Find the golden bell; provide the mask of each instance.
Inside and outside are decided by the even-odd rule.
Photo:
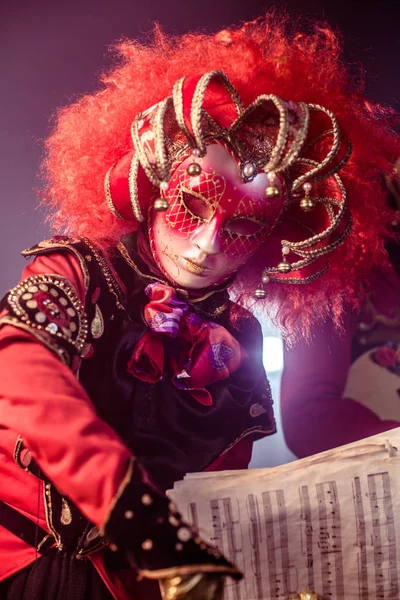
[[[168,201],[163,198],[160,198],[156,199],[153,205],[155,211],[156,210],[158,212],[163,212],[167,210],[169,206],[169,205]]]
[[[197,163],[190,163],[187,169],[187,173],[191,176],[199,176],[202,170],[201,166]]]
[[[290,272],[291,270],[291,266],[289,263],[285,262],[282,262],[277,265],[277,269],[280,273],[284,274]]]
[[[267,295],[265,290],[261,286],[254,291],[254,295],[255,299],[259,300],[261,299],[265,299]]]
[[[302,199],[299,204],[303,211],[304,210],[306,212],[311,212],[315,207],[315,203],[313,199],[307,196],[303,198]]]
[[[278,196],[279,194],[280,193],[278,188],[274,186],[268,186],[266,189],[266,196],[272,198]]]

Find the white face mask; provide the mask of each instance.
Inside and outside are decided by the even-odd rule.
[[[194,157],[187,157],[175,171],[165,195],[170,207],[165,212],[153,213],[150,217],[150,236],[152,249],[155,260],[166,276],[177,285],[189,289],[201,289],[223,282],[241,267],[255,253],[274,226],[282,208],[281,195],[273,199],[267,198],[265,190],[270,185],[267,175],[263,172],[256,175],[253,180],[245,183],[242,178],[237,160],[225,146],[216,143],[208,146],[206,156],[201,159],[196,159],[202,170],[198,176],[189,176],[187,169]]]

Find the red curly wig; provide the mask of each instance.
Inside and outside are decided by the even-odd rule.
[[[135,115],[170,95],[174,84],[180,78],[218,69],[227,74],[246,105],[264,92],[294,101],[324,105],[335,114],[344,132],[352,140],[353,154],[340,173],[346,188],[353,221],[352,231],[344,243],[332,254],[327,274],[308,285],[268,284],[265,311],[275,307],[277,319],[286,335],[297,331],[307,332],[312,322],[331,315],[338,323],[345,303],[356,305],[360,282],[367,280],[372,267],[387,265],[383,242],[390,236],[388,226],[394,215],[387,205],[383,176],[391,174],[395,160],[400,154],[400,140],[393,130],[394,117],[391,111],[364,101],[362,77],[352,78],[341,58],[341,44],[329,26],[316,24],[308,35],[292,29],[286,18],[272,13],[239,29],[224,30],[216,35],[190,34],[177,37],[166,35],[156,26],[153,44],[142,45],[134,41],[125,41],[117,46],[120,59],[116,67],[102,77],[103,89],[95,94],[82,97],[78,102],[59,111],[54,130],[46,143],[47,155],[42,166],[46,182],[45,201],[56,231],[89,238],[107,249],[132,229],[132,224],[117,219],[109,211],[104,198],[103,183],[105,174],[111,165],[131,150],[130,127]],[[262,248],[239,275],[236,284],[236,296],[249,305],[263,267]]]

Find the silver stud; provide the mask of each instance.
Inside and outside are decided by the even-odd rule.
[[[38,305],[36,300],[29,300],[26,302],[26,306],[31,309],[36,309]]]
[[[262,283],[267,284],[265,283],[269,283],[270,279],[270,277],[266,274],[262,276]]]
[[[177,543],[175,546],[175,549],[178,551],[182,551],[183,549],[183,545],[181,543]]]
[[[48,332],[54,335],[55,334],[57,333],[58,329],[58,325],[55,323],[49,323],[46,329],[47,329]]]
[[[196,148],[194,148],[192,152],[192,155],[196,157],[200,157],[201,153],[200,149]]]
[[[284,255],[288,255],[290,252],[290,248],[287,246],[282,246],[282,254]]]
[[[142,544],[142,546],[143,550],[148,551],[152,549],[153,548],[153,544],[152,540],[148,539],[146,539]]]
[[[180,527],[182,528],[178,529],[177,534],[178,539],[182,542],[186,542],[190,540],[192,536],[191,532],[188,528],[184,527]]]
[[[109,549],[113,552],[117,552],[118,551],[118,547],[114,543],[110,543],[109,545]]]
[[[168,182],[164,181],[162,181],[159,186],[161,190],[166,191],[168,188],[168,184],[169,186]]]
[[[142,497],[142,504],[146,506],[148,506],[152,504],[154,502],[149,494],[144,494]]]
[[[304,188],[305,192],[309,192],[311,190],[312,186],[313,185],[309,183],[305,183],[303,186],[303,190]]]
[[[170,524],[174,527],[178,527],[180,525],[180,521],[173,516],[171,515],[168,520]]]
[[[47,319],[45,314],[43,312],[39,312],[35,314],[35,320],[39,323],[44,323],[46,320]]]
[[[134,514],[132,510],[126,510],[124,514],[125,519],[130,520],[133,518]]]

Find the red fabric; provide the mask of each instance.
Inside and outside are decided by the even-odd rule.
[[[281,387],[281,409],[283,430],[288,447],[300,458],[386,431],[400,425],[399,421],[389,420],[382,420],[371,410],[352,398],[342,397],[351,363],[351,347],[358,321],[357,312],[347,316],[343,325],[343,332],[339,331],[331,321],[313,328],[311,343],[301,342],[291,349],[285,348],[284,370]],[[394,284],[398,290],[382,285],[382,281],[376,281],[376,289],[380,290],[379,299],[381,311],[399,304],[400,284],[394,277]]]
[[[202,106],[220,126],[227,129],[231,126],[238,116],[238,112],[229,92],[218,77],[214,77],[207,86]],[[193,97],[198,83],[202,75],[190,76],[185,79],[183,87],[183,102],[185,123],[188,130],[193,136],[193,131],[191,119],[191,111],[193,103]]]
[[[131,453],[112,429],[98,417],[88,396],[71,371],[50,351],[28,333],[10,326],[6,326],[0,330],[0,425],[6,429],[0,431],[0,462],[1,476],[0,499],[11,505],[36,522],[38,516],[40,526],[46,528],[40,481],[17,466],[13,458],[13,453],[17,437],[21,435],[37,463],[59,490],[69,496],[87,518],[100,526],[107,516],[110,505],[126,473],[127,463]],[[57,273],[66,277],[71,281],[80,297],[84,300],[84,282],[77,260],[70,256],[39,257],[24,270],[22,278],[41,273]],[[1,528],[0,543],[0,580],[19,570],[38,557],[31,547]]]
[[[22,435],[24,442],[39,465],[60,491],[70,497],[86,517],[100,526],[108,514],[109,507],[126,473],[126,463],[131,454],[114,430],[98,417],[85,391],[70,370],[50,351],[28,333],[10,326],[5,326],[0,331],[0,499],[12,506],[47,530],[43,502],[42,483],[15,463],[13,453],[18,436]],[[34,549],[0,526],[0,580],[5,579],[39,558]],[[83,278],[77,261],[71,256],[54,255],[47,257],[39,257],[24,270],[22,278],[41,273],[57,273],[66,277],[72,282],[82,301],[85,294]],[[140,600],[142,591],[125,592],[121,581],[132,577],[132,571],[113,577],[105,572],[101,553],[90,557],[117,600]],[[231,468],[239,468],[247,462],[248,449],[243,446],[244,459],[240,459],[240,448],[236,448]]]
[[[246,351],[234,337],[223,327],[209,321],[203,320],[199,315],[188,312],[187,304],[177,299],[174,289],[162,284],[152,284],[145,289],[151,300],[144,309],[144,316],[150,330],[137,342],[128,365],[128,371],[136,377],[147,382],[154,383],[160,380],[164,373],[168,373],[176,387],[187,390],[200,403],[207,406],[212,405],[212,395],[205,388],[212,383],[226,379],[239,368],[243,361],[248,358]],[[175,338],[174,353],[164,353],[164,336]]]
[[[206,472],[211,471],[219,471],[230,470],[247,469],[251,460],[254,440],[252,435],[248,435],[236,444],[227,452],[222,455],[215,461],[205,469]]]
[[[133,221],[130,225],[131,230],[135,230],[138,225],[132,209],[131,194],[129,178],[132,160],[136,152],[132,151],[125,155],[122,159],[115,163],[109,174],[109,189],[113,205],[124,219]],[[145,175],[143,168],[139,165],[137,177],[138,197],[140,204],[140,208],[144,215],[147,213],[148,204],[156,191]]]

